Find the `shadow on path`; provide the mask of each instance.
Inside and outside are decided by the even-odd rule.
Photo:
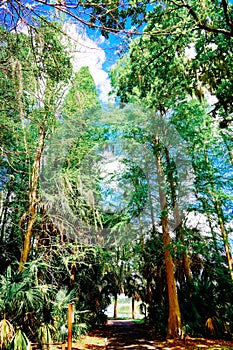
[[[115,320],[107,322],[111,326],[112,330],[110,340],[109,338],[108,343],[107,350],[118,350],[129,349],[135,350],[140,349],[144,350],[155,349],[154,342],[150,335],[149,331],[145,325],[135,323],[131,321],[125,320],[127,321],[121,321]]]
[[[217,350],[215,349],[233,350],[233,341],[208,339],[202,338],[194,338],[186,337],[186,339],[177,340],[167,339],[162,340],[156,339],[150,331],[150,328],[147,326],[142,324],[138,324],[128,320],[124,321],[113,320],[108,322],[109,335],[107,347],[104,347],[108,350],[140,350],[138,349],[145,350],[155,349],[158,350],[185,350],[187,349],[192,350],[201,348],[205,350],[210,349]]]

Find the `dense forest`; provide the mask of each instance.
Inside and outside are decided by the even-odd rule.
[[[67,339],[66,317],[69,302],[75,306],[73,332],[76,338],[95,325],[104,322],[104,314],[112,296],[115,300],[115,316],[118,296],[121,292],[147,306],[146,321],[150,323],[158,336],[180,338],[187,334],[198,337],[207,336],[232,339],[233,333],[233,181],[233,128],[233,4],[229,1],[200,1],[166,0],[71,2],[39,0],[30,2],[7,0],[0,4],[0,36],[1,40],[0,63],[0,133],[1,147],[0,170],[0,347],[26,350],[30,341],[46,344]],[[86,65],[74,71],[72,56],[76,44],[64,29],[64,25],[68,20],[111,41],[114,35],[120,45],[119,56],[110,73],[112,91],[109,105],[101,103],[93,77]]]

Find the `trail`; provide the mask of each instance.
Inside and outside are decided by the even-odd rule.
[[[186,339],[178,340],[168,340],[155,339],[155,337],[148,326],[141,324],[136,323],[132,321],[126,320],[122,320],[120,321],[116,320],[108,321],[109,337],[105,349],[110,350],[148,350],[152,349],[163,350],[191,350],[203,348],[204,349],[210,349],[217,350],[215,349],[233,350],[233,341],[208,339],[202,338],[193,338],[187,337]]]
[[[153,340],[146,326],[131,321],[125,320],[127,321],[121,321],[115,320],[108,323],[112,328],[111,336],[109,340],[108,339],[108,343],[107,350],[117,350],[130,349],[134,350],[141,349],[141,350],[158,349],[155,345]]]

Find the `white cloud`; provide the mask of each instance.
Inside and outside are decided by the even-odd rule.
[[[103,65],[106,60],[106,56],[104,50],[98,46],[99,43],[103,43],[105,39],[101,37],[95,42],[88,37],[85,30],[80,31],[78,27],[74,24],[70,23],[64,26],[64,31],[68,34],[70,38],[74,39],[72,46],[71,52],[72,56],[72,62],[75,73],[83,66],[88,66],[91,74],[95,82],[99,95],[100,100],[105,103],[109,101],[108,94],[111,89],[110,81],[107,73],[103,69]]]

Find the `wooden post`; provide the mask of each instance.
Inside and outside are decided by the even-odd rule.
[[[72,329],[73,313],[73,306],[72,304],[68,304],[68,350],[71,350],[72,348]]]

